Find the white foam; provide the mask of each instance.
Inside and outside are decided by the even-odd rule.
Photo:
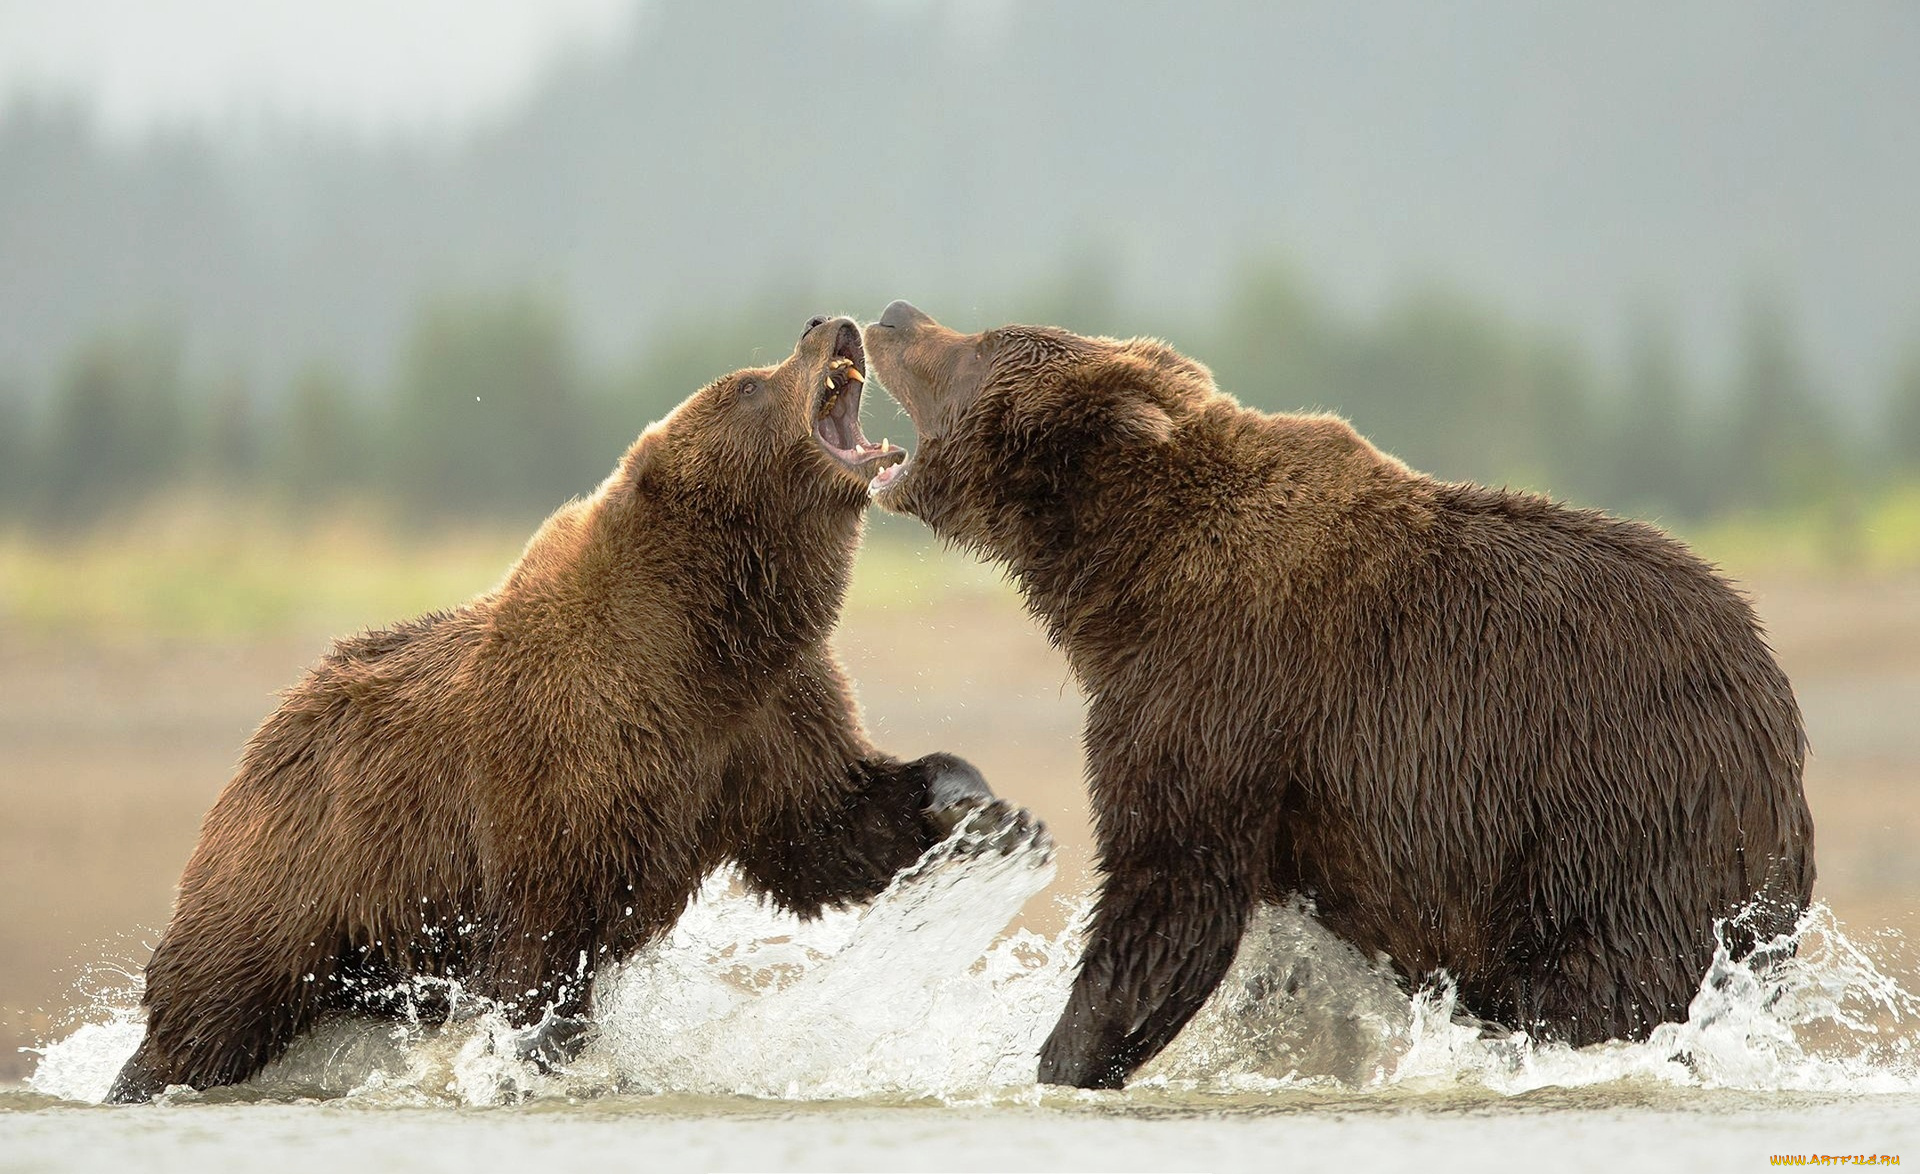
[[[132,1007],[113,1007],[106,1022],[82,1024],[66,1038],[46,1048],[28,1083],[36,1091],[65,1099],[97,1103],[104,1099],[121,1067],[137,1047],[144,1031],[144,1020]]]
[[[1004,855],[965,835],[939,847],[868,907],[801,921],[742,891],[729,874],[714,875],[667,937],[597,980],[594,1037],[566,1072],[545,1077],[514,1056],[509,1026],[488,1012],[438,1028],[358,1019],[322,1025],[252,1083],[253,1094],[342,1096],[408,1103],[490,1104],[539,1097],[625,1093],[811,1099],[1034,1101],[1038,1049],[1065,1003],[1080,945],[1079,922],[1052,938],[1004,928],[1054,874],[1048,849],[1027,841]],[[1449,990],[1405,994],[1383,961],[1365,959],[1295,903],[1258,912],[1228,978],[1188,1027],[1125,1093],[1270,1093],[1292,1088],[1475,1092],[1498,1097],[1542,1088],[1652,1082],[1677,1087],[1883,1092],[1920,1090],[1920,1001],[1886,977],[1823,906],[1810,910],[1793,937],[1799,953],[1761,975],[1718,954],[1685,1023],[1661,1026],[1648,1041],[1571,1049],[1457,1023]],[[47,1048],[30,1084],[38,1091],[76,1100],[99,1100],[140,1035],[134,997],[123,988],[102,996],[90,1022]]]

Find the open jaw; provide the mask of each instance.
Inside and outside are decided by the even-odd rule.
[[[866,440],[859,419],[865,375],[865,358],[857,329],[849,324],[841,327],[813,409],[813,435],[825,452],[857,476],[874,482],[876,488],[885,486],[895,468],[907,459],[907,451],[886,440],[876,443]]]

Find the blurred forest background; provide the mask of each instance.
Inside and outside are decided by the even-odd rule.
[[[494,583],[542,515],[595,485],[641,429],[716,374],[783,356],[811,313],[871,315],[898,296],[963,329],[1019,320],[1168,338],[1258,408],[1338,410],[1382,447],[1435,476],[1511,484],[1661,522],[1728,567],[1754,594],[1809,713],[1824,894],[1867,928],[1920,919],[1920,808],[1911,791],[1920,748],[1920,156],[1920,6],[1895,2],[1532,4],[847,0],[819,4],[612,0],[470,6],[455,0],[252,5],[242,0],[0,4],[0,802],[0,1046],[43,1038],[77,1007],[71,971],[102,956],[140,964],[202,815],[251,727],[333,634],[456,603]],[[898,751],[962,750],[1060,831],[1071,890],[1087,857],[1073,695],[1062,666],[991,571],[935,549],[914,523],[876,517],[841,637],[877,737]],[[867,433],[912,442],[905,419],[877,393],[866,400]],[[474,80],[511,57],[519,82]]]
[[[411,519],[454,516],[527,522],[594,481],[639,428],[719,371],[782,353],[801,320],[826,308],[868,314],[900,295],[960,324],[1033,317],[1098,332],[1162,334],[1212,365],[1226,389],[1262,409],[1332,408],[1411,464],[1444,477],[1514,483],[1688,527],[1733,514],[1815,512],[1837,558],[1870,555],[1885,498],[1920,477],[1920,126],[1920,11],[1901,5],[1490,6],[1452,16],[1408,0],[1346,5],[850,2],[822,5],[652,3],[555,59],[520,103],[453,127],[380,129],[257,110],[123,125],[55,86],[19,91],[0,111],[0,517],[67,532],[185,487],[272,500],[304,513],[346,497],[383,499]]]

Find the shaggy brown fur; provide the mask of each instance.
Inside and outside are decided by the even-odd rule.
[[[452,976],[523,1024],[545,1023],[523,1046],[547,1062],[575,1051],[594,973],[671,927],[704,875],[729,858],[777,903],[803,914],[874,895],[988,792],[971,767],[945,754],[903,764],[876,752],[861,728],[849,686],[828,645],[856,549],[873,470],[902,456],[866,443],[858,431],[860,341],[851,321],[814,322],[785,363],[719,378],[645,432],[595,494],[552,515],[498,588],[460,608],[340,642],[260,727],[208,818],[182,880],[175,914],[146,972],[147,1033],[110,1097],[138,1101],[173,1083],[200,1088],[247,1079],[324,1011],[390,1009],[391,987],[414,976]]]
[[[1737,955],[1793,927],[1813,884],[1812,827],[1800,780],[1805,745],[1796,703],[1744,600],[1698,558],[1657,529],[1523,494],[1435,481],[1380,453],[1338,417],[1248,411],[1215,388],[1208,370],[1155,341],[1113,341],[1019,326],[961,336],[900,302],[865,332],[877,371],[921,432],[914,460],[886,473],[878,501],[1005,565],[1070,662],[1091,701],[1085,739],[1104,885],[1070,1003],[1041,1055],[1045,1082],[1115,1086],[1172,1038],[1222,977],[1253,903],[1305,891],[1325,923],[1367,953],[1384,952],[1414,982],[1445,970],[1471,1014],[1575,1044],[1646,1034],[1656,1023],[1683,1017],[1713,954],[1715,920],[1745,914],[1727,933]]]

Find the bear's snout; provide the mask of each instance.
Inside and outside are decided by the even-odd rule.
[[[886,307],[876,325],[892,329],[899,329],[919,325],[932,320],[927,315],[905,300],[895,300]]]

